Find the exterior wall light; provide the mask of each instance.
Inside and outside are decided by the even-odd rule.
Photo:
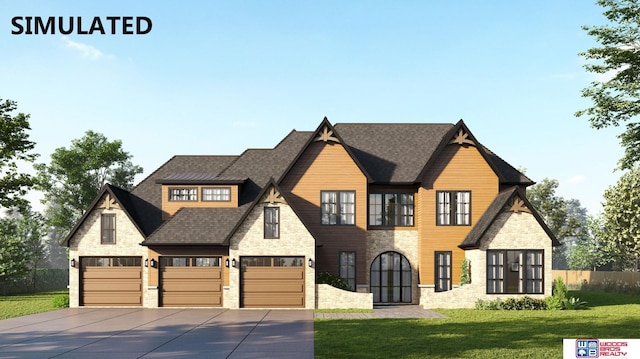
[[[313,266],[313,261],[310,257],[308,260],[308,267],[312,268]]]
[[[230,262],[229,263],[229,258],[226,258],[225,261],[225,267],[228,268],[229,268]]]
[[[231,262],[233,268],[234,267],[235,269],[236,265],[236,260],[234,257]]]
[[[157,261],[156,260],[152,258],[150,261],[150,263],[151,267],[156,268],[157,264]]]
[[[76,262],[74,258],[73,257],[70,261],[70,266],[75,268],[76,264]]]
[[[144,266],[147,267],[148,267],[149,263],[148,264],[149,260],[147,257],[144,261]]]

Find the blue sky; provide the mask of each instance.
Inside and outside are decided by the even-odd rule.
[[[478,140],[516,167],[526,167],[528,175],[537,182],[546,177],[560,180],[559,195],[580,200],[590,213],[598,213],[604,189],[615,183],[622,173],[613,171],[623,152],[616,136],[623,128],[592,130],[585,118],[575,118],[574,112],[589,105],[579,91],[596,78],[583,70],[584,60],[577,54],[597,44],[580,28],[584,24],[603,24],[602,8],[587,0],[545,0],[537,1],[170,1],[64,1],[2,1],[0,24],[0,98],[18,101],[19,111],[31,114],[32,137],[41,162],[48,162],[51,151],[81,137],[89,129],[103,133],[110,139],[121,139],[134,161],[145,169],[142,179],[175,154],[239,154],[246,148],[271,148],[293,129],[314,130],[325,115],[332,122],[436,122],[454,123],[462,118]],[[147,35],[12,35],[14,16],[78,16],[89,23],[95,16],[146,16],[152,20],[153,28]]]

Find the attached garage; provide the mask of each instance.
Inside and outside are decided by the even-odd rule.
[[[80,306],[142,306],[142,274],[141,257],[81,257]]]
[[[247,308],[305,308],[305,276],[304,257],[241,257],[241,306]]]
[[[222,306],[222,278],[221,257],[164,256],[159,258],[161,272],[160,285],[161,291],[160,302],[160,306],[169,307],[217,307]]]

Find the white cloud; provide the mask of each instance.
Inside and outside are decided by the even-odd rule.
[[[576,175],[576,176],[569,178],[569,179],[565,181],[570,184],[578,184],[584,182],[586,179],[586,177],[582,175]]]
[[[77,42],[71,40],[66,36],[62,36],[61,38],[66,44],[65,48],[70,48],[80,53],[82,57],[87,58],[94,60],[98,60],[104,58],[113,58],[113,56],[104,54],[103,52],[93,46]]]

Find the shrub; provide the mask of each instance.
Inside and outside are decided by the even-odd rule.
[[[471,283],[470,272],[470,263],[467,258],[464,258],[461,267],[461,272],[460,285],[462,286],[466,284],[470,284]]]
[[[506,310],[547,310],[546,302],[541,299],[535,299],[528,296],[517,298],[509,298],[503,302],[502,307]]]
[[[586,306],[587,302],[583,301],[582,302],[579,298],[571,297],[571,298],[567,300],[562,304],[564,304],[564,308],[568,310],[573,310],[586,309]]]
[[[69,306],[69,295],[67,294],[62,294],[55,296],[52,301],[52,303],[53,307],[58,308],[68,308]]]
[[[318,284],[327,284],[339,289],[350,290],[348,283],[341,277],[329,272],[322,272],[317,275],[316,282]]]
[[[561,277],[557,277],[554,281],[553,283],[552,292],[552,296],[556,298],[561,302],[565,301],[567,298],[568,294],[568,290]]]
[[[501,300],[497,299],[498,300],[484,300],[478,299],[475,303],[475,309],[480,310],[502,310],[502,304]]]
[[[564,306],[563,301],[554,296],[549,296],[545,298],[545,302],[548,310],[560,310],[564,309]]]

